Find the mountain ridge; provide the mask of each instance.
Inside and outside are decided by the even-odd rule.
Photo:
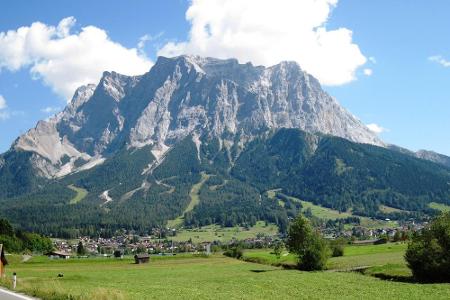
[[[182,56],[174,58],[160,57],[149,72],[140,76],[127,76],[105,71],[98,85],[89,85],[78,89],[68,107],[48,121],[40,121],[35,128],[18,138],[12,148],[34,152],[52,162],[44,167],[36,166],[48,177],[59,177],[74,171],[73,164],[77,159],[92,163],[125,146],[138,148],[150,144],[159,152],[163,151],[171,144],[194,132],[199,136],[206,134],[217,136],[227,144],[233,143],[233,136],[240,135],[243,143],[261,130],[281,127],[298,128],[311,132],[323,132],[361,142],[384,145],[382,141],[358,120],[339,105],[335,100],[322,90],[317,80],[306,73],[295,62],[284,62],[268,68],[239,63],[233,59],[224,60],[191,56]],[[71,163],[63,163],[67,156]]]

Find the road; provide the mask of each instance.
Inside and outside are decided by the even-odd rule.
[[[1,288],[0,289],[0,299],[3,300],[34,300],[37,298],[32,298],[24,295],[15,293],[11,291]]]

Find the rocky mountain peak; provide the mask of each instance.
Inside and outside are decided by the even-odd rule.
[[[318,81],[303,70],[297,63],[287,61],[270,67],[254,66],[250,63],[241,64],[235,59],[220,59],[187,55],[171,58],[159,57],[150,71],[142,76],[127,76],[112,72],[105,72],[97,85],[87,85],[77,89],[71,102],[64,111],[47,121],[40,121],[38,125],[19,138],[14,148],[36,153],[49,162],[50,167],[45,167],[48,176],[59,176],[75,171],[81,160],[89,165],[117,152],[124,147],[142,147],[149,144],[157,151],[165,151],[182,139],[190,135],[194,136],[197,144],[208,138],[217,138],[225,148],[237,142],[241,145],[268,130],[280,128],[297,128],[310,132],[319,132],[345,138],[355,142],[384,145],[382,141],[355,117],[339,105],[336,100],[323,91]]]

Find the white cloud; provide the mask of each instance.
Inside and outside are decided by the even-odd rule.
[[[0,96],[0,110],[2,110],[6,108],[7,106],[7,104],[5,99],[1,94]]]
[[[6,100],[1,94],[0,97],[0,120],[3,121],[10,118],[10,113],[6,110],[7,106]]]
[[[434,55],[436,56],[432,56],[428,57],[428,60],[439,64],[443,66],[444,67],[450,67],[450,61],[446,59],[440,55]]]
[[[369,68],[365,68],[363,71],[364,75],[369,76],[371,76],[373,74],[373,70]]]
[[[384,132],[388,132],[389,130],[385,128],[384,128],[379,125],[375,123],[371,123],[366,125],[369,129],[371,131],[377,134],[380,134]]]
[[[50,107],[46,107],[42,109],[41,108],[41,112],[49,114],[47,113],[55,113],[59,111],[60,111],[60,107],[54,107],[48,106]]]
[[[3,121],[4,121],[10,118],[10,113],[7,111],[0,111],[0,120]]]
[[[97,83],[103,71],[116,71],[123,74],[130,75],[142,74],[148,71],[152,64],[142,51],[135,48],[127,48],[116,42],[112,41],[104,30],[93,26],[83,27],[80,32],[72,33],[72,29],[76,21],[72,16],[62,20],[56,27],[37,22],[27,26],[5,32],[0,32],[0,71],[5,68],[11,71],[15,71],[25,67],[30,68],[30,72],[34,79],[41,79],[58,94],[69,99],[77,87],[89,83]]]
[[[325,85],[339,85],[347,83],[355,79],[355,71],[367,62],[366,58],[361,52],[358,45],[352,42],[352,31],[346,28],[327,30],[326,25],[332,9],[337,5],[337,0],[280,0],[276,1],[266,0],[193,0],[186,14],[187,20],[191,22],[191,27],[188,40],[180,42],[170,42],[166,44],[158,51],[158,55],[171,56],[179,55],[184,53],[223,58],[236,57],[242,62],[250,61],[255,64],[272,65],[284,60],[291,60],[296,61],[307,71],[319,79]]]

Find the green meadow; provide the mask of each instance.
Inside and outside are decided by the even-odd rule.
[[[109,258],[98,258],[59,260],[50,260],[45,257],[34,257],[26,262],[21,262],[18,256],[7,256],[11,262],[7,269],[7,279],[16,271],[18,275],[18,290],[43,299],[236,299],[450,299],[450,284],[417,284],[392,280],[393,276],[388,280],[377,278],[390,272],[394,275],[408,276],[403,258],[405,244],[388,244],[376,246],[348,246],[343,257],[329,259],[329,271],[317,272],[302,272],[268,264],[254,263],[228,258],[218,254],[207,257],[199,257],[189,254],[170,257],[152,257],[150,264],[135,265],[130,257],[120,260]],[[269,250],[245,251],[245,256],[275,257]],[[367,266],[363,273],[344,271],[358,266]],[[293,263],[295,258],[290,255],[284,255],[281,259]],[[10,286],[10,281],[6,279],[1,282],[6,286]],[[59,279],[58,273],[65,275]]]
[[[291,201],[297,202],[301,203],[302,207],[302,213],[309,209],[313,216],[321,219],[328,220],[342,219],[350,217],[359,217],[361,222],[361,226],[371,229],[380,228],[397,227],[399,222],[391,220],[389,221],[381,220],[377,220],[352,214],[350,210],[346,212],[340,212],[336,210],[321,206],[308,201],[304,201],[295,197],[287,196]],[[276,199],[276,193],[281,191],[281,189],[273,189],[266,192],[268,197],[275,200]],[[379,209],[384,212],[397,212],[401,211],[401,210],[386,206],[382,205]],[[278,198],[278,203],[282,206],[284,206],[284,202]],[[352,227],[351,225],[346,227]],[[440,207],[442,208],[442,204]]]
[[[429,207],[440,211],[443,212],[445,212],[450,211],[450,206],[445,204],[433,202],[431,202],[430,204],[429,202]]]
[[[77,187],[71,184],[71,185],[66,186],[77,193],[76,194],[74,198],[70,200],[69,204],[77,204],[87,196],[88,192],[86,189]]]
[[[254,226],[247,228],[238,226],[229,228],[216,225],[210,225],[192,229],[182,229],[178,231],[176,236],[168,238],[177,241],[186,241],[190,239],[195,243],[207,241],[228,241],[233,239],[242,240],[248,238],[253,238],[262,235],[273,236],[279,233],[276,225],[272,224],[265,224],[265,222],[259,221]]]

